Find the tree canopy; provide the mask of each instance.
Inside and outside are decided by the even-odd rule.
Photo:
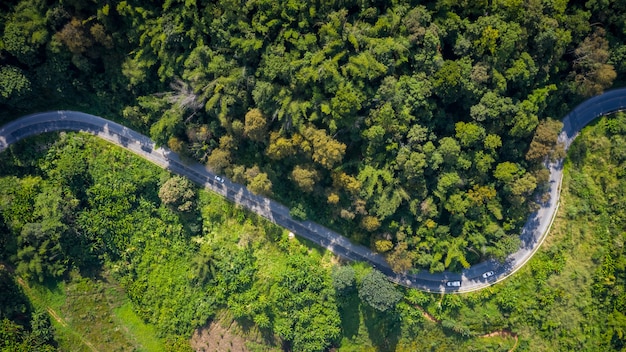
[[[386,276],[377,270],[373,270],[363,278],[361,286],[359,290],[359,297],[365,302],[374,308],[380,311],[386,311],[395,307],[397,303],[401,300],[402,294],[396,290],[395,286],[387,280]]]
[[[550,151],[558,127],[552,123],[582,99],[607,89],[626,71],[622,5],[599,1],[576,2],[506,1],[459,2],[436,0],[423,2],[327,1],[313,3],[289,1],[279,6],[265,1],[167,1],[161,4],[127,1],[116,4],[24,0],[8,2],[0,19],[0,103],[11,111],[23,110],[26,100],[32,106],[79,106],[148,132],[156,142],[208,165],[211,169],[246,184],[253,192],[278,198],[291,208],[302,207],[317,220],[374,249],[377,238],[387,238],[399,251],[385,251],[397,264],[402,252],[411,260],[395,267],[399,270],[416,267],[433,271],[456,270],[491,257],[502,258],[501,249],[511,248],[528,213],[545,188],[544,157],[559,155]]]

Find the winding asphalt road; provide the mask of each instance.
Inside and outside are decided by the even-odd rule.
[[[522,245],[518,251],[508,256],[504,262],[489,260],[475,265],[459,273],[448,272],[436,273],[423,272],[402,274],[395,274],[381,255],[374,253],[364,246],[354,244],[339,234],[311,221],[297,221],[290,216],[288,208],[270,199],[253,194],[243,186],[216,175],[201,165],[182,162],[178,155],[165,148],[157,148],[151,139],[117,123],[92,115],[71,111],[52,111],[25,116],[11,122],[0,128],[0,152],[12,144],[27,137],[47,132],[66,130],[87,132],[120,146],[170,171],[187,177],[191,180],[262,216],[304,238],[326,248],[342,258],[367,262],[388,276],[390,280],[398,284],[429,292],[452,293],[475,291],[493,284],[511,275],[528,261],[539,247],[547,233],[558,208],[562,175],[562,161],[547,165],[550,171],[550,200],[530,216],[520,235]],[[599,116],[626,109],[626,87],[608,92],[585,101],[566,116],[563,120],[564,125],[559,137],[567,149],[582,128]],[[490,278],[483,278],[483,273],[494,272]],[[458,282],[461,286],[447,286],[449,282]]]

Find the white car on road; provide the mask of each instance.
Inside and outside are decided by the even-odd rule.
[[[446,281],[446,286],[451,287],[460,287],[461,285],[461,281],[448,281],[447,283]]]
[[[216,178],[214,179],[220,182],[220,183],[224,183],[224,179],[221,177],[216,175],[214,178]]]
[[[494,271],[490,271],[483,273],[482,276],[485,280],[486,279],[494,275],[495,274]]]

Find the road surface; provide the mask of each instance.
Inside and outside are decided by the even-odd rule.
[[[511,275],[528,261],[539,247],[547,233],[558,208],[562,175],[562,161],[547,165],[550,171],[550,199],[536,212],[531,214],[521,233],[522,245],[518,251],[508,256],[504,262],[489,260],[475,265],[459,273],[450,272],[432,273],[421,271],[417,273],[395,274],[383,257],[360,245],[355,244],[339,234],[311,221],[297,221],[290,216],[288,208],[270,199],[253,194],[243,186],[218,176],[199,164],[182,162],[178,155],[165,148],[157,147],[151,139],[117,123],[92,115],[71,111],[52,111],[25,116],[11,122],[0,128],[0,152],[12,144],[27,137],[47,132],[66,130],[87,132],[120,146],[174,173],[182,175],[197,183],[262,216],[294,233],[319,245],[348,260],[365,261],[385,274],[395,283],[429,292],[452,293],[475,291],[493,284]],[[582,128],[599,116],[626,109],[626,87],[608,92],[585,101],[563,119],[564,126],[558,138],[567,149]],[[493,272],[493,276],[486,279],[482,275],[487,272]],[[460,286],[448,286],[447,282],[460,282]]]

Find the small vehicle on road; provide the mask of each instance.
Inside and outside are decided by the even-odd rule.
[[[461,281],[448,281],[447,283],[446,281],[446,286],[451,287],[460,287],[461,285]]]
[[[221,177],[216,175],[214,178],[216,178],[214,179],[220,182],[220,183],[224,183],[224,179]]]
[[[495,274],[494,271],[489,271],[484,273],[483,272],[482,277],[486,279],[494,275]]]

